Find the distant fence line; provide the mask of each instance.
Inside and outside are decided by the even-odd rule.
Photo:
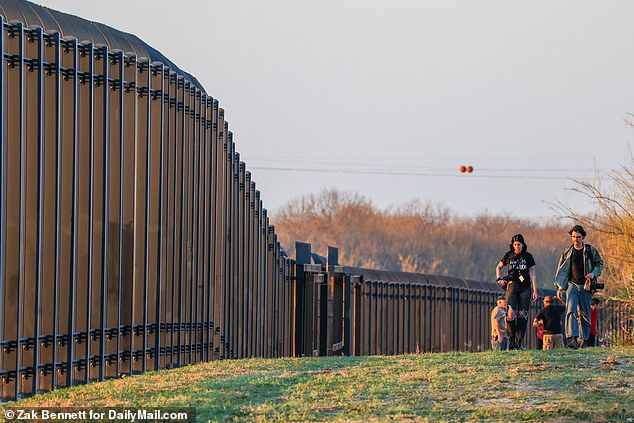
[[[482,351],[490,348],[490,327],[489,316],[498,296],[503,293],[497,284],[446,277],[410,273],[375,270],[337,265],[338,250],[330,247],[327,257],[323,259],[321,265],[311,264],[315,256],[310,250],[310,244],[296,242],[297,260],[298,311],[297,353],[301,355],[322,355],[342,353],[348,355],[402,354],[407,353],[453,351]]]
[[[0,372],[3,402],[62,387],[218,359],[253,357],[390,354],[441,351],[481,351],[489,348],[489,313],[500,290],[494,283],[340,266],[337,248],[330,248],[326,257],[315,256],[307,243],[298,243],[296,260],[285,256],[252,178],[238,154],[222,108],[196,84],[164,65],[102,46],[16,23],[8,23],[0,15],[0,91],[0,210]],[[629,312],[615,306],[604,320],[617,341]]]
[[[327,256],[317,260],[321,264],[315,264],[317,255],[310,251],[310,244],[298,242],[296,246],[297,256],[297,309],[296,354],[301,355],[330,355],[334,354],[357,355],[385,355],[426,352],[467,351],[476,352],[490,349],[490,313],[495,305],[497,297],[504,294],[496,283],[420,274],[368,269],[337,265],[338,249],[330,247]],[[634,343],[634,310],[631,304],[616,300],[602,302],[599,311],[598,333],[601,338],[607,337],[611,343],[630,345]],[[539,300],[530,304],[525,344],[526,348],[535,348],[536,338],[532,322],[538,310],[542,308],[544,295],[555,295],[555,291],[538,289]]]

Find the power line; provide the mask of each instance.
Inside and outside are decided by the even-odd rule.
[[[503,175],[493,175],[481,174],[482,170],[477,170],[469,174],[440,172],[418,171],[357,169],[316,168],[302,167],[284,167],[262,166],[250,166],[249,170],[285,172],[320,173],[343,174],[377,175],[396,176],[413,176],[436,177],[478,178],[495,179],[513,179],[524,180],[528,179],[537,180],[604,180],[609,178],[601,177],[595,177],[591,178],[585,177],[558,176],[550,175],[519,175],[515,174]],[[516,169],[509,169],[515,172],[523,171]],[[536,172],[540,170],[526,170],[527,171]]]

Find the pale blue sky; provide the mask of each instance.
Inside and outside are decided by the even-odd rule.
[[[238,149],[262,194],[264,206],[272,212],[292,198],[333,187],[362,194],[382,208],[418,198],[450,207],[463,216],[486,211],[525,217],[548,217],[555,214],[544,201],[562,200],[583,212],[590,209],[585,199],[566,190],[574,185],[568,178],[592,177],[596,168],[607,171],[625,162],[634,131],[623,122],[634,109],[634,56],[629,50],[634,41],[634,1],[603,2],[582,0],[515,2],[508,1],[424,0],[221,1],[111,0],[36,0],[40,4],[102,23],[138,36],[197,78],[225,110]],[[475,166],[473,175],[461,175],[457,169],[463,164]]]

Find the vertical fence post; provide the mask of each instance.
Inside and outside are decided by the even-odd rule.
[[[6,79],[5,72],[5,20],[4,16],[0,14],[0,91],[2,95],[0,99],[0,300],[0,341],[5,341],[4,318],[5,281],[7,274],[5,267],[6,260],[5,256],[6,240],[6,175],[7,171],[6,160],[6,153],[5,118],[5,103],[7,100],[7,94],[5,91],[5,83]],[[0,371],[5,371],[5,347],[4,342],[0,342]],[[0,400],[5,400],[4,389],[9,379],[8,375],[0,379],[2,386]]]
[[[151,92],[152,88],[152,74],[150,61],[147,58],[139,63],[140,83],[144,85],[139,93],[145,103],[145,139],[141,141],[145,149],[144,178],[144,206],[138,211],[144,215],[143,229],[143,295],[142,318],[141,320],[142,328],[141,332],[142,336],[141,344],[142,358],[141,370],[144,374],[147,370],[148,352],[148,325],[150,278],[150,245],[151,189],[151,168],[152,146],[153,142],[152,135],[152,118],[151,114],[152,100]],[[157,283],[153,279],[152,284]],[[142,75],[144,71],[147,75]]]
[[[109,125],[107,124],[109,111],[109,89],[108,74],[109,66],[108,53],[106,47],[102,47],[101,49],[97,49],[95,53],[102,62],[102,73],[100,81],[103,98],[102,110],[103,128],[102,136],[103,140],[103,171],[102,175],[103,181],[102,212],[102,222],[101,229],[102,233],[101,254],[100,295],[99,324],[98,338],[99,342],[99,381],[105,380],[106,352],[106,343],[107,307],[106,303],[107,297],[108,265],[109,213],[109,189],[110,185],[109,180],[109,169],[110,163],[109,156]],[[53,378],[55,378],[55,371],[53,371]]]
[[[43,32],[41,27],[36,28],[37,44],[37,75],[38,85],[37,89],[38,99],[37,109],[38,115],[37,119],[38,165],[38,177],[37,216],[38,220],[36,249],[37,253],[36,266],[36,276],[34,321],[33,370],[32,393],[37,393],[39,386],[40,325],[41,293],[41,286],[43,275],[42,269],[43,261],[43,246],[44,216],[43,210],[44,162],[44,138],[43,134],[44,102],[44,75],[43,68],[44,64],[43,57],[44,53]],[[0,57],[0,60],[4,61],[4,57]]]
[[[307,332],[308,327],[307,318],[308,313],[306,296],[310,295],[307,292],[306,274],[303,270],[303,264],[308,264],[310,261],[310,244],[298,242],[296,242],[296,277],[295,308],[295,339],[296,345],[295,347],[296,355],[302,357],[310,352],[306,350],[307,338],[312,335]]]
[[[24,282],[24,234],[24,206],[25,196],[24,192],[25,186],[25,144],[26,138],[24,132],[24,69],[24,32],[22,24],[18,23],[19,51],[18,67],[19,77],[19,179],[20,183],[19,190],[19,232],[18,251],[19,257],[17,296],[16,332],[17,336],[15,366],[16,370],[15,395],[15,399],[19,398],[20,393],[21,371],[22,335],[22,294]]]
[[[361,309],[362,305],[361,284],[361,277],[357,275],[351,275],[340,271],[339,276],[341,277],[343,286],[343,327],[342,340],[343,354],[347,356],[362,354],[361,347],[362,337],[364,333],[362,333],[362,316]],[[364,324],[367,325],[371,322],[365,319]],[[369,338],[366,333],[364,338]]]
[[[166,268],[164,259],[165,255],[164,240],[165,232],[164,213],[165,189],[166,155],[165,147],[166,137],[165,131],[162,126],[160,130],[159,147],[159,174],[158,201],[157,210],[158,214],[157,221],[157,250],[156,265],[157,279],[155,313],[155,329],[154,346],[155,350],[154,363],[154,371],[159,370],[162,346],[161,337],[163,330],[163,325],[161,315],[162,301],[162,290],[165,289],[163,284],[166,278]],[[156,74],[159,81],[159,93],[155,95],[155,100],[159,102],[160,114],[160,125],[164,125],[165,117],[165,92],[166,88],[165,79],[165,67],[160,61],[153,64],[156,68]]]
[[[94,110],[94,77],[95,73],[94,64],[94,45],[90,43],[83,47],[83,55],[88,59],[88,79],[83,81],[84,84],[88,84],[88,135],[89,139],[88,144],[89,167],[88,194],[88,220],[87,224],[88,236],[87,266],[86,273],[86,327],[85,366],[86,364],[84,382],[88,383],[90,380],[91,368],[94,362],[91,359],[91,344],[94,338],[92,327],[92,312],[93,308],[92,299],[93,289],[94,243],[95,185],[95,134],[94,123],[95,119]]]

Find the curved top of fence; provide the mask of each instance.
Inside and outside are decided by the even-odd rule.
[[[472,290],[495,291],[501,290],[495,282],[478,281],[444,276],[392,271],[368,269],[348,266],[344,266],[345,272],[356,275],[362,275],[365,281],[388,282],[411,283],[426,285],[441,286],[470,289]]]
[[[63,36],[71,36],[77,38],[79,42],[90,42],[94,44],[105,44],[112,50],[119,49],[125,52],[132,52],[138,57],[146,57],[153,61],[160,61],[175,72],[184,76],[200,89],[205,91],[197,79],[190,74],[182,70],[161,53],[134,35],[120,31],[109,26],[35,4],[25,0],[0,0],[0,13],[8,21],[18,21],[23,23],[26,27],[37,26],[41,27],[48,31],[58,32]]]

